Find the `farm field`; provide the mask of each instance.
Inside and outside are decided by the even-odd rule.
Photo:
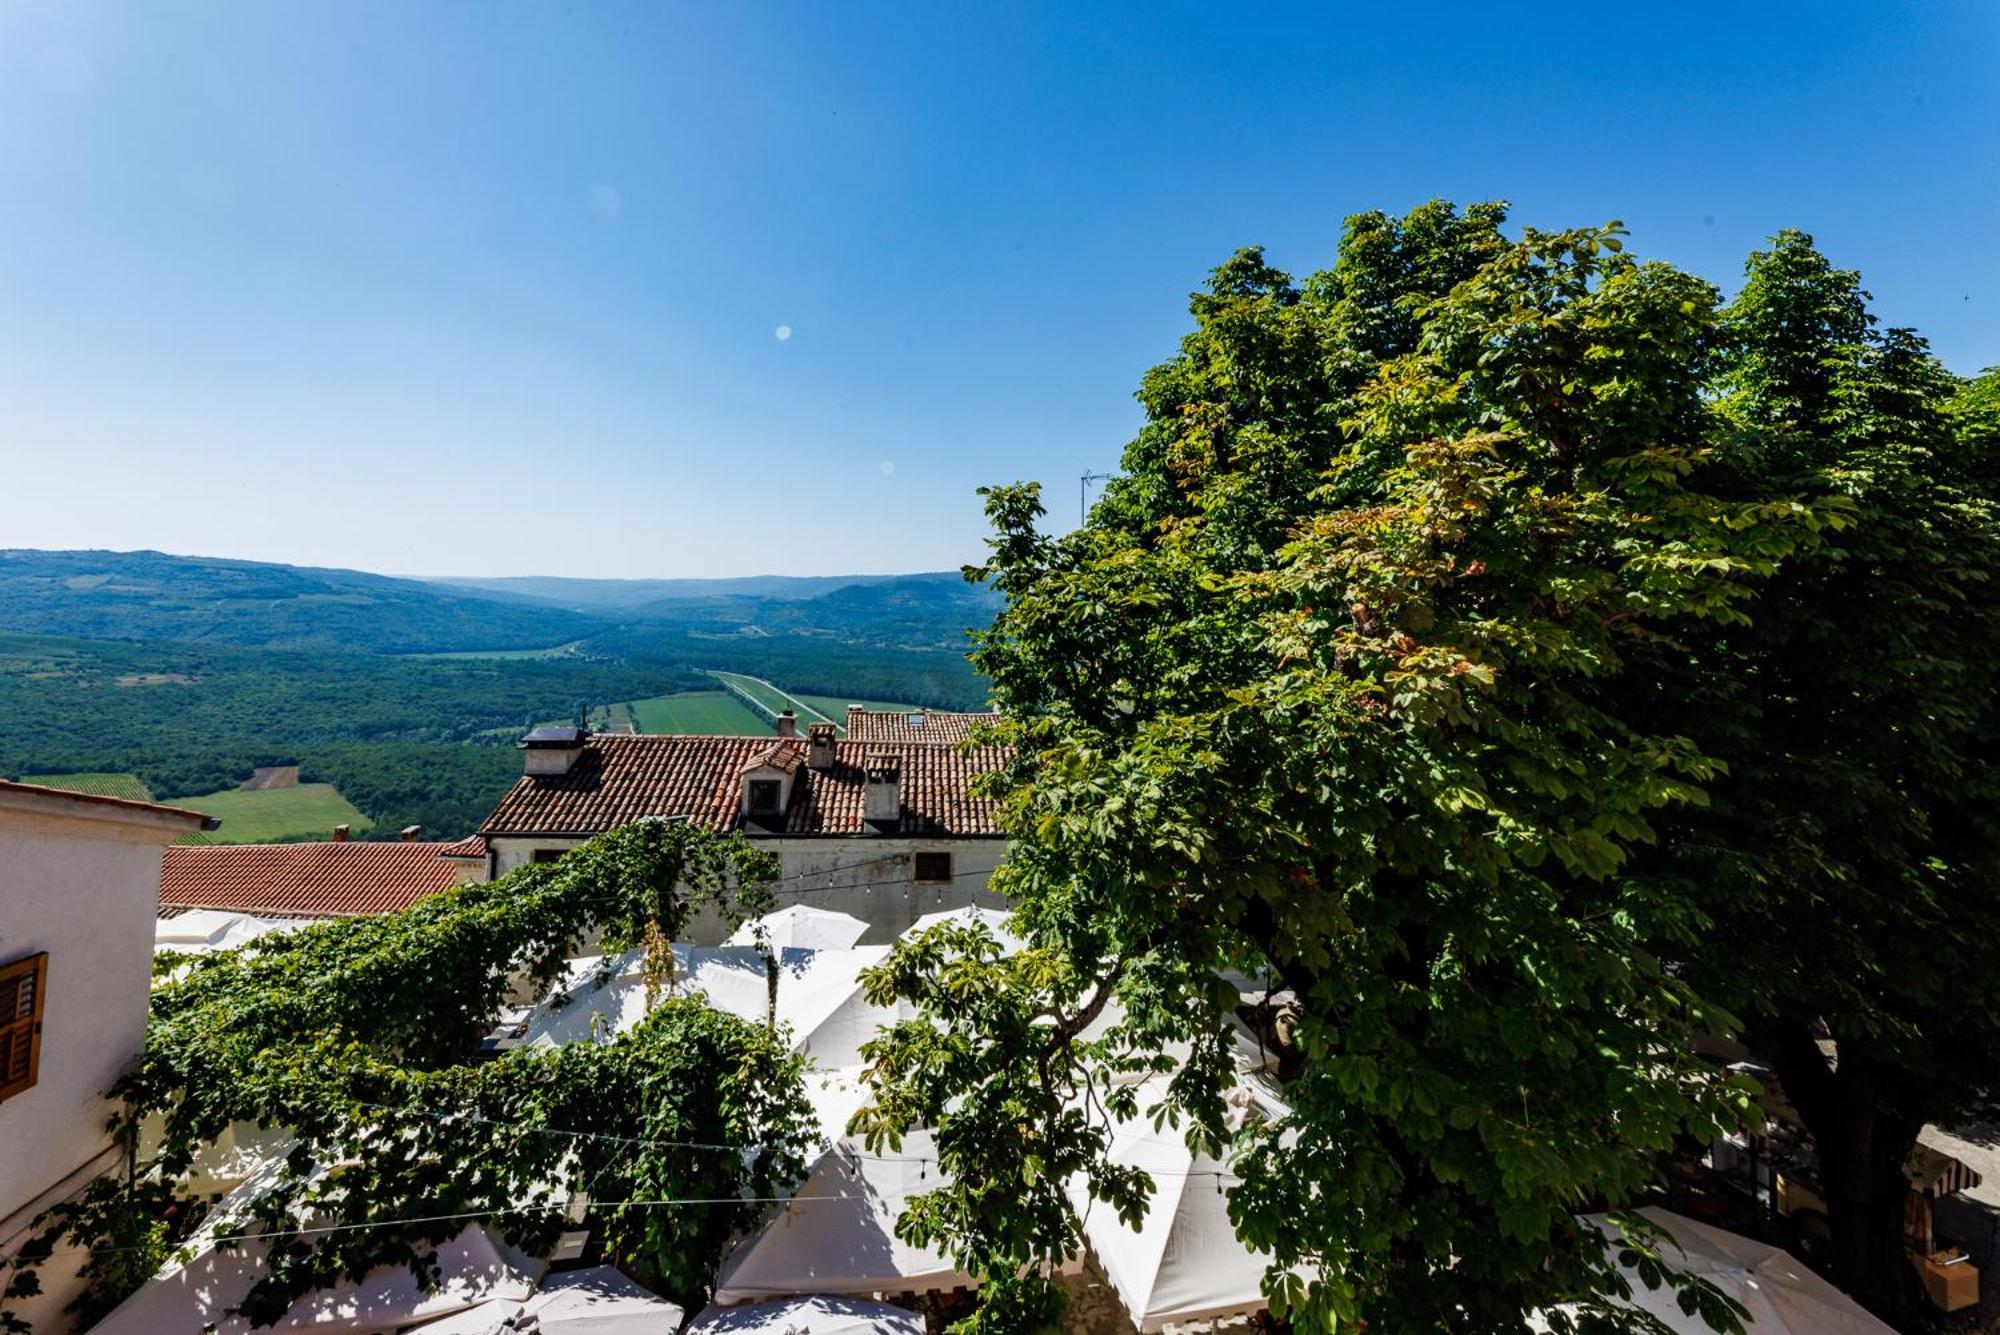
[[[153,801],[153,795],[143,782],[135,775],[128,773],[98,772],[79,772],[63,774],[34,774],[21,776],[24,782],[76,792],[141,801]]]
[[[641,733],[699,733],[733,735],[757,735],[771,731],[771,723],[728,692],[718,690],[680,693],[627,702],[624,707],[634,727]]]
[[[807,694],[797,694],[793,698],[828,715],[844,729],[848,704],[859,704],[870,710],[905,713],[912,712],[920,707],[900,703]]]
[[[801,726],[814,721],[822,721],[804,701],[761,679],[743,674],[715,671],[710,674],[726,685],[740,691],[768,711],[765,720],[767,727],[770,718],[787,709],[793,710],[799,717]],[[826,710],[826,721],[841,722],[844,718],[844,713],[836,715]]]
[[[336,825],[347,824],[356,838],[371,828],[371,822],[331,784],[314,783],[260,790],[230,789],[202,796],[171,799],[169,804],[194,810],[219,818],[224,823],[217,831],[183,837],[182,843],[246,843],[301,839],[329,839]]]

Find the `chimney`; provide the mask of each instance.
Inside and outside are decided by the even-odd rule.
[[[402,828],[399,834],[399,841],[406,843],[418,842],[422,832],[422,826],[414,824]]]
[[[335,842],[346,842],[350,836],[350,827],[347,823],[334,826],[331,839]]]
[[[797,717],[794,711],[787,709],[777,715],[775,723],[777,736],[784,738],[793,738],[797,736]]]
[[[865,768],[864,819],[872,826],[885,827],[898,825],[901,820],[900,777],[900,756],[887,752],[878,752],[868,756]]]
[[[833,768],[836,756],[836,725],[830,722],[815,722],[808,726],[808,749],[807,764],[810,769],[823,771]]]
[[[570,726],[544,726],[533,729],[518,745],[524,754],[524,774],[531,776],[560,776],[569,773],[580,758],[591,734],[587,729]]]

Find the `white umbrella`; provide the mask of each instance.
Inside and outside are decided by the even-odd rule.
[[[857,944],[869,928],[865,922],[848,914],[795,904],[741,925],[725,943],[734,946],[756,945],[761,931],[764,943],[776,948],[790,947],[808,949],[847,949]]]
[[[947,1258],[896,1238],[894,1226],[909,1198],[938,1186],[939,1171],[930,1132],[905,1135],[902,1150],[874,1156],[845,1140],[820,1159],[805,1182],[772,1222],[738,1246],[723,1268],[716,1285],[715,1302],[724,1305],[809,1293],[845,1295],[936,1291],[975,1286],[977,1281],[957,1270]]]
[[[684,1320],[684,1310],[632,1281],[613,1267],[604,1266],[550,1275],[526,1301],[497,1301],[415,1328],[410,1335],[512,1335],[516,1331],[533,1331],[540,1335],[674,1335]]]
[[[849,1066],[859,1063],[858,1045],[902,1011],[869,1006],[859,993],[859,973],[887,957],[890,947],[880,945],[828,950],[780,949],[771,953],[777,969],[776,1020],[790,1029],[793,1049],[828,1066]],[[635,1026],[647,1014],[642,952],[631,951],[606,963],[593,956],[573,961],[561,1001],[547,1000],[533,1009],[525,1021],[524,1043],[537,1048],[579,1041],[604,1041]],[[715,1007],[757,1024],[770,1015],[771,983],[765,951],[752,946],[674,947],[674,988],[702,996]]]
[[[914,1312],[877,1302],[848,1297],[814,1295],[732,1307],[709,1306],[689,1326],[686,1335],[924,1335],[925,1320]]]
[[[358,1332],[392,1331],[425,1319],[528,1294],[540,1265],[502,1245],[482,1225],[474,1224],[437,1248],[438,1286],[426,1292],[404,1265],[376,1266],[358,1282],[344,1278],[332,1287],[304,1296],[276,1322],[276,1329]],[[170,1263],[92,1329],[107,1335],[154,1335],[166,1331],[214,1331],[221,1335],[251,1335],[250,1322],[225,1313],[242,1302],[262,1271],[267,1243],[255,1239],[234,1250],[217,1249],[211,1226],[196,1234],[196,1253],[184,1264]],[[260,1176],[219,1204],[214,1217],[240,1216],[253,1198],[271,1185]]]
[[[1243,1245],[1228,1218],[1226,1190],[1235,1180],[1225,1165],[1209,1155],[1192,1153],[1183,1137],[1166,1128],[1156,1132],[1147,1113],[1165,1093],[1165,1082],[1157,1079],[1141,1095],[1141,1115],[1114,1127],[1107,1157],[1114,1164],[1143,1169],[1155,1182],[1147,1214],[1137,1229],[1127,1228],[1108,1204],[1090,1200],[1081,1182],[1071,1185],[1072,1203],[1081,1217],[1083,1232],[1137,1329],[1155,1333],[1168,1324],[1200,1321],[1260,1310],[1266,1305],[1261,1283],[1272,1259]]]
[[[271,932],[291,932],[316,923],[313,919],[269,919],[238,912],[198,909],[156,920],[155,952],[169,950],[191,954],[237,948]]]
[[[1892,1330],[1785,1250],[1653,1206],[1637,1212],[1666,1231],[1670,1240],[1661,1244],[1661,1258],[1670,1268],[1704,1278],[1747,1309],[1752,1320],[1745,1327],[1755,1335],[1893,1335]],[[1681,1312],[1671,1286],[1648,1289],[1643,1279],[1628,1269],[1627,1276],[1633,1290],[1632,1307],[1656,1317],[1671,1330],[1689,1335],[1712,1335],[1702,1318]],[[1610,1240],[1621,1236],[1607,1215],[1586,1217]]]
[[[1004,910],[969,906],[947,911],[925,914],[917,918],[911,927],[901,934],[901,939],[908,940],[940,924],[949,923],[965,926],[983,925],[1008,953],[1021,950],[1025,942],[1007,927],[1012,914]]]

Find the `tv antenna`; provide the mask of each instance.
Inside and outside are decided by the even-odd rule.
[[[1086,472],[1080,476],[1079,497],[1079,522],[1080,526],[1087,521],[1087,493],[1089,485],[1093,482],[1108,480],[1113,474],[1100,472]]]

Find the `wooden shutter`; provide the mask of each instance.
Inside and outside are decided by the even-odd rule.
[[[36,1084],[46,985],[47,953],[43,952],[0,966],[0,1102],[24,1091]]]

